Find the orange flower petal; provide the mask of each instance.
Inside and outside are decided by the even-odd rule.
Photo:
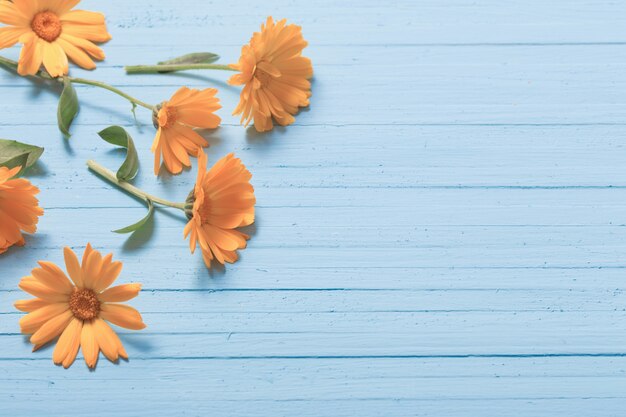
[[[56,364],[60,364],[73,354],[74,359],[77,354],[82,326],[82,321],[74,318],[69,323],[61,335],[57,343],[53,352],[53,362]]]
[[[53,304],[48,304],[22,317],[19,321],[22,334],[32,334],[41,328],[41,326],[51,319],[67,311],[69,307],[67,303],[51,303]]]
[[[19,300],[14,303],[15,308],[20,311],[27,312],[31,312],[50,304],[50,302],[37,298],[26,300]]]
[[[68,310],[52,318],[43,324],[30,338],[30,342],[35,345],[42,345],[59,336],[73,318],[72,313]]]
[[[61,37],[56,41],[62,48],[70,59],[75,63],[81,67],[90,70],[96,68],[96,65],[86,52],[76,46],[65,39]]]
[[[254,34],[249,44],[243,47],[239,62],[229,66],[241,72],[229,78],[229,85],[244,85],[239,102],[233,114],[241,116],[241,121],[246,127],[253,118],[256,131],[270,131],[274,125],[273,120],[282,125],[288,125],[295,121],[294,115],[300,107],[308,105],[308,98],[310,94],[310,79],[313,75],[311,60],[300,55],[308,43],[303,39],[300,26],[287,25],[285,19],[275,23],[270,16],[259,32]]]
[[[68,63],[67,56],[61,46],[57,42],[47,43],[43,43],[43,64],[49,74],[53,77],[57,77],[62,76],[68,73]]]
[[[0,29],[0,49],[8,48],[16,44],[21,36],[28,32],[28,29],[23,27],[4,27]]]
[[[85,321],[83,325],[80,342],[81,347],[84,357],[86,363],[89,368],[94,368],[97,363],[99,350],[99,346],[97,341],[93,321]]]
[[[21,280],[19,284],[19,288],[28,293],[34,296],[53,303],[58,302],[66,302],[68,299],[68,295],[57,291],[48,287],[32,277],[26,277]]]
[[[131,284],[126,284],[113,287],[110,288],[98,295],[99,300],[102,302],[122,302],[130,300],[134,298],[138,295],[141,290],[141,284],[133,283]]]
[[[120,304],[103,304],[101,307],[101,313],[100,315],[103,319],[121,327],[134,330],[140,330],[146,327],[139,312],[135,309],[129,306]]]
[[[69,247],[64,247],[64,256],[66,267],[71,279],[77,287],[82,288],[83,284],[82,274],[82,270],[80,264],[76,255]]]
[[[114,362],[118,360],[119,356],[119,347],[118,345],[119,339],[109,325],[103,319],[96,319],[93,323],[97,342],[102,352],[109,360]]]

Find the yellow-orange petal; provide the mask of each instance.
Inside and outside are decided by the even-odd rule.
[[[59,44],[56,42],[49,43],[45,42],[41,42],[43,46],[43,64],[49,74],[53,77],[59,77],[67,74],[69,70],[67,56]]]
[[[82,269],[78,259],[74,251],[73,251],[68,247],[64,247],[64,257],[66,268],[71,279],[77,287],[82,288],[83,284],[82,273]]]
[[[0,23],[8,25],[22,27],[26,27],[30,24],[29,19],[30,16],[26,16],[22,13],[21,8],[16,7],[14,3],[7,1],[2,1],[0,4]]]
[[[73,317],[72,313],[68,310],[42,324],[43,325],[30,337],[30,342],[35,345],[42,345],[50,341],[61,334]]]
[[[63,33],[59,38],[71,44],[76,47],[85,52],[93,58],[99,60],[105,60],[105,55],[103,50],[91,41],[65,33]]]
[[[105,25],[85,25],[72,22],[63,22],[63,33],[78,38],[94,42],[106,42],[111,39],[111,35],[108,32]]]
[[[77,320],[78,323],[75,328],[71,339],[66,357],[63,359],[62,364],[65,369],[69,368],[75,360],[79,350],[80,346],[81,337],[82,333],[83,321]]]
[[[51,303],[47,301],[39,298],[32,299],[24,300],[19,300],[14,303],[15,308],[20,311],[28,313],[50,304]]]
[[[34,33],[30,32],[24,35],[20,38],[20,42],[24,43],[24,44],[21,50],[18,62],[18,74],[23,76],[28,75],[35,75],[39,70],[43,61],[43,42],[38,39]]]
[[[22,279],[18,285],[19,288],[28,293],[34,296],[45,300],[53,303],[64,302],[68,301],[68,295],[59,292],[46,286],[40,282],[31,277],[27,277]]]
[[[117,337],[107,323],[101,319],[96,319],[93,323],[97,343],[100,349],[109,360],[114,362],[118,360],[119,356],[117,341]]]
[[[81,49],[76,46],[60,36],[56,41],[62,48],[69,58],[76,64],[85,69],[90,70],[96,68],[95,62],[90,58],[88,54]]]
[[[98,297],[101,302],[122,302],[130,300],[136,297],[139,293],[141,289],[141,284],[135,283],[131,283],[112,287],[99,294]]]
[[[102,268],[102,256],[100,252],[95,250],[91,250],[87,258],[83,263],[82,267],[83,277],[83,283],[84,287],[89,289],[93,289],[100,275]]]
[[[96,366],[98,358],[99,348],[96,337],[93,321],[87,321],[83,323],[83,327],[81,333],[81,338],[80,342],[85,361],[89,368],[93,368]]]
[[[0,29],[0,49],[8,48],[16,44],[19,40],[21,36],[28,32],[28,29],[24,27],[4,27]]]
[[[61,364],[72,351],[73,346],[76,339],[80,340],[80,330],[82,327],[82,322],[74,317],[70,322],[60,336],[53,352],[53,362],[56,364]]]
[[[72,291],[73,287],[69,280],[61,269],[53,263],[46,261],[39,261],[40,268],[36,268],[32,270],[32,276],[45,285],[63,294],[68,294]]]
[[[140,330],[145,328],[146,326],[143,322],[141,315],[137,310],[129,306],[120,304],[102,304],[100,314],[101,318],[121,327],[133,330]]]
[[[69,310],[69,307],[67,303],[52,303],[39,308],[20,318],[19,323],[22,334],[34,334],[44,324],[51,319]]]
[[[61,15],[60,20],[63,22],[71,22],[80,25],[105,25],[105,17],[102,13],[80,10],[72,10]]]
[[[99,292],[109,287],[119,276],[122,270],[123,266],[122,262],[115,261],[104,267],[101,277],[96,284],[93,291]]]

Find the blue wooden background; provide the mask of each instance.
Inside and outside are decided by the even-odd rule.
[[[105,12],[114,39],[104,47],[108,57],[93,74],[74,69],[71,73],[110,82],[153,104],[167,98],[180,86],[219,88],[224,126],[208,136],[210,162],[233,150],[251,169],[258,199],[258,221],[239,263],[207,272],[199,255],[191,256],[182,235],[184,220],[174,211],[160,210],[148,229],[129,238],[109,232],[143,217],[145,207],[88,172],[84,162],[91,157],[114,170],[125,156],[98,138],[96,132],[114,123],[126,126],[136,140],[143,168],[135,184],[163,196],[182,201],[192,187],[196,169],[179,176],[154,179],[149,148],[154,135],[149,113],[139,108],[137,127],[124,100],[105,91],[78,86],[82,109],[69,142],[56,131],[57,92],[0,71],[0,136],[43,145],[47,152],[30,179],[40,187],[45,212],[38,234],[0,258],[0,415],[127,416],[499,416],[623,416],[626,399],[626,228],[626,3],[619,1],[478,0],[310,1],[276,0],[261,2],[178,0],[174,2],[85,0],[81,7]],[[103,359],[92,373],[79,361],[68,371],[51,364],[51,348],[35,353],[20,332],[12,301],[23,297],[16,284],[41,258],[61,263],[64,244],[81,251],[88,242],[126,262],[122,280],[143,282],[145,290],[133,304],[142,311],[149,328],[142,332],[121,332],[131,359],[116,366]],[[268,14],[302,25],[315,70],[311,108],[303,111],[293,126],[263,135],[242,127],[230,115],[240,91],[224,83],[230,73],[200,72],[168,76],[125,76],[122,65],[154,62],[188,52],[210,50],[231,63]],[[15,59],[17,48],[2,53]]]

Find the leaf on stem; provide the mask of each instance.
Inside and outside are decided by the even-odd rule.
[[[203,52],[198,53],[192,53],[168,60],[164,61],[158,63],[158,65],[174,65],[197,64],[209,64],[216,61],[221,57],[218,55],[213,53]],[[168,72],[167,70],[162,72]]]
[[[153,202],[149,199],[147,199],[148,208],[148,212],[146,216],[137,222],[129,226],[113,231],[114,233],[123,234],[133,233],[141,228],[152,218],[154,211],[154,207]]]
[[[139,167],[139,162],[137,152],[133,141],[131,137],[125,129],[119,126],[111,126],[99,132],[98,135],[104,140],[114,145],[126,148],[127,151],[125,160],[118,170],[116,176],[118,180],[127,182],[133,179],[137,174]]]
[[[23,167],[17,175],[18,176],[24,173],[26,169],[27,169],[34,165],[44,152],[44,148],[22,143],[12,140],[0,139],[0,167],[6,167],[10,169],[20,166]]]
[[[63,81],[64,88],[59,100],[57,112],[58,126],[60,130],[68,139],[71,135],[69,130],[71,125],[79,110],[79,103],[76,91],[68,78],[64,78]]]

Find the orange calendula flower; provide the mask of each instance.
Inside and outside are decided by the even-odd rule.
[[[253,177],[240,160],[231,153],[220,160],[207,172],[207,155],[201,150],[198,155],[199,162],[197,179],[194,189],[187,200],[187,207],[185,211],[189,220],[184,230],[185,239],[190,235],[190,247],[192,254],[199,243],[206,266],[210,268],[213,258],[222,264],[226,262],[233,263],[238,259],[237,249],[245,249],[249,236],[235,229],[254,223],[256,201],[253,188],[249,181]]]
[[[53,352],[53,362],[68,368],[74,361],[80,347],[88,367],[95,368],[100,351],[111,361],[117,361],[119,357],[127,359],[128,356],[120,340],[107,321],[121,327],[134,330],[140,330],[146,327],[139,312],[132,307],[119,303],[135,298],[141,289],[141,284],[126,284],[109,288],[121,272],[122,262],[112,262],[112,254],[103,256],[88,244],[84,252],[81,264],[74,252],[69,247],[64,249],[65,263],[69,277],[57,266],[51,262],[39,261],[40,268],[32,269],[31,275],[22,279],[19,285],[20,289],[38,298],[16,301],[15,306],[18,310],[29,313],[19,320],[22,333],[31,334],[30,341],[34,346],[34,351],[60,336]]]
[[[221,118],[213,113],[222,107],[216,95],[217,90],[211,88],[200,90],[182,87],[173,95],[171,99],[160,104],[153,112],[153,123],[157,129],[157,133],[151,149],[155,155],[154,164],[154,172],[157,176],[161,163],[161,155],[168,171],[173,174],[181,173],[183,165],[188,167],[191,165],[189,155],[197,155],[199,150],[208,146],[208,141],[192,129],[212,129],[218,127],[221,122]]]
[[[4,253],[13,245],[24,246],[23,232],[35,234],[39,216],[43,215],[43,209],[38,205],[38,201],[35,195],[39,193],[39,189],[31,184],[27,179],[12,179],[21,170],[21,166],[11,169],[4,167],[0,167],[0,254]]]
[[[272,17],[268,17],[266,24],[261,26],[261,32],[255,32],[248,45],[244,46],[238,63],[229,66],[241,72],[231,77],[228,84],[244,86],[240,96],[240,101],[233,114],[241,114],[241,121],[247,126],[251,119],[254,119],[254,125],[257,131],[267,131],[273,128],[272,119],[282,126],[293,123],[299,107],[308,106],[311,93],[311,85],[308,80],[314,75],[310,59],[302,56],[302,50],[309,44],[302,38],[301,27],[293,24],[287,25],[285,19],[275,23]]]
[[[0,28],[0,49],[10,47],[19,42],[23,44],[19,60],[18,71],[19,75],[35,75],[43,64],[50,76],[59,77],[68,73],[68,58],[85,69],[92,69],[96,67],[92,59],[103,60],[106,55],[92,42],[105,42],[112,39],[106,28],[104,14],[73,9],[81,0],[0,0],[0,22],[9,26]]]

